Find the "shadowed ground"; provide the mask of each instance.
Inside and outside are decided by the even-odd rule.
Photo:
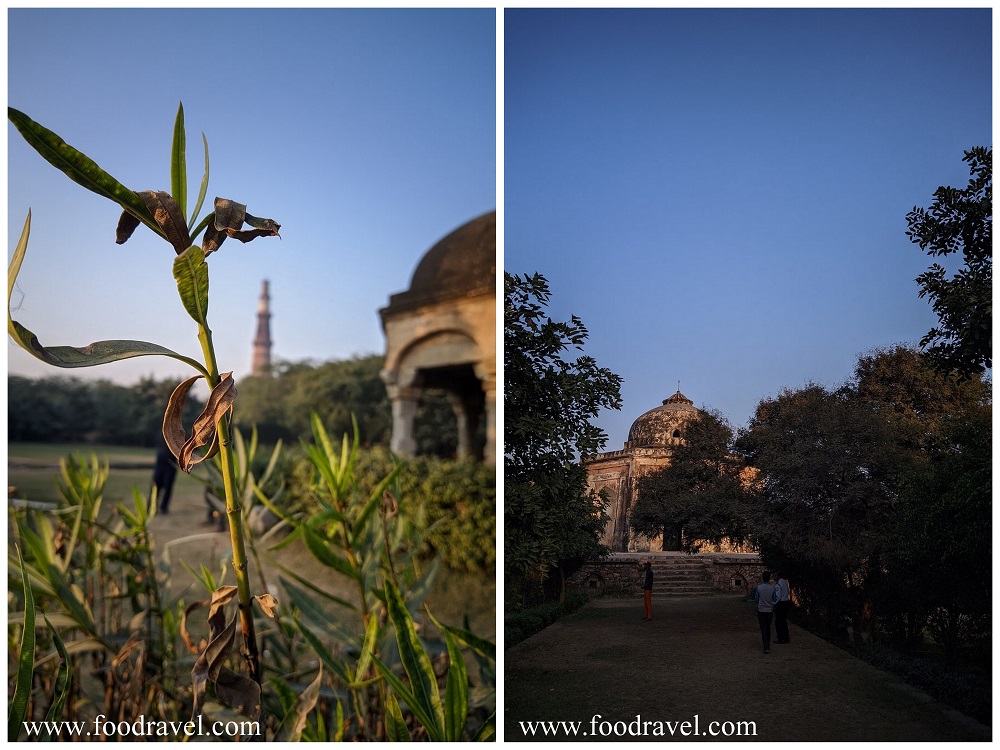
[[[653,622],[642,621],[642,600],[599,599],[505,652],[503,740],[692,740],[696,715],[701,739],[776,741],[920,741],[991,740],[990,728],[974,722],[819,638],[790,624],[791,644],[772,644],[770,654],[763,654],[754,603],[728,595],[657,600],[654,593]],[[563,724],[527,735],[524,721],[581,722],[576,735]],[[715,730],[741,731],[743,736],[706,736],[713,721]],[[636,716],[646,723],[646,737],[628,734],[641,728]]]

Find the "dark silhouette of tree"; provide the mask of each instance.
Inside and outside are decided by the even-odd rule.
[[[619,409],[621,378],[586,355],[567,356],[573,349],[581,353],[589,332],[575,315],[567,322],[554,322],[544,312],[551,295],[547,281],[539,274],[521,276],[505,273],[504,327],[504,477],[505,573],[511,579],[540,582],[554,569],[558,569],[562,585],[569,561],[591,558],[603,552],[598,539],[606,520],[601,501],[587,487],[586,472],[578,459],[600,451],[608,436],[592,423],[602,408]],[[566,587],[560,585],[560,600]]]
[[[928,332],[920,342],[938,369],[957,372],[964,376],[980,373],[992,366],[992,180],[991,176],[992,148],[978,147],[966,152],[963,161],[968,162],[972,176],[966,189],[939,187],[934,194],[934,201],[929,209],[915,207],[906,217],[908,225],[907,236],[929,255],[939,257],[961,252],[965,264],[951,277],[941,264],[935,263],[916,279],[920,289],[919,297],[929,297],[940,324]]]

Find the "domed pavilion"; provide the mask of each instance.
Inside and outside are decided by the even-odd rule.
[[[701,417],[701,412],[693,406],[693,402],[678,390],[659,406],[644,413],[633,422],[623,449],[587,457],[584,462],[588,475],[588,485],[595,491],[604,491],[608,501],[607,509],[610,517],[601,542],[614,552],[641,551],[658,548],[657,541],[633,535],[630,529],[630,515],[636,499],[639,477],[664,468],[670,464],[674,448],[683,442],[688,425]]]
[[[422,393],[427,389],[440,389],[447,393],[458,423],[458,457],[471,456],[491,464],[495,462],[496,321],[496,211],[479,217],[454,230],[428,250],[415,268],[408,291],[391,295],[388,306],[379,311],[386,340],[385,364],[381,374],[392,406],[393,429],[390,448],[399,455],[415,454],[414,421]],[[485,446],[475,440],[481,421],[485,420]]]

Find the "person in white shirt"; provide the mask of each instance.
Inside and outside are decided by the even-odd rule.
[[[770,581],[771,573],[765,570],[761,576],[761,582],[754,591],[754,598],[757,603],[757,612],[763,647],[763,653],[769,653],[771,624],[773,615],[773,609],[775,598],[775,587]]]

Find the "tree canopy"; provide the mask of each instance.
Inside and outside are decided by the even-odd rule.
[[[781,568],[795,584],[801,606],[837,627],[846,614],[858,632],[882,633],[899,645],[912,646],[928,631],[952,654],[962,643],[970,647],[989,632],[991,493],[991,406],[989,384],[979,376],[960,377],[935,370],[928,357],[911,348],[899,346],[872,351],[858,359],[853,380],[836,390],[813,384],[761,401],[752,419],[736,440],[736,449],[759,471],[754,512],[749,517],[751,536],[767,565]]]
[[[652,538],[663,534],[663,548],[697,552],[706,544],[720,544],[724,539],[739,540],[745,535],[743,492],[741,470],[745,465],[732,454],[733,427],[719,411],[703,411],[700,417],[686,426],[684,442],[674,449],[669,466],[639,478],[637,499],[632,512],[631,523],[633,531]]]
[[[572,356],[573,349],[581,353],[589,332],[575,315],[567,322],[552,321],[545,312],[551,294],[546,279],[539,274],[521,276],[505,273],[504,328],[505,573],[518,578],[539,578],[568,560],[592,557],[602,551],[598,540],[605,521],[600,501],[587,488],[586,473],[578,458],[598,452],[608,439],[604,432],[592,423],[602,408],[619,409],[621,378],[586,355]]]
[[[934,193],[934,200],[929,209],[915,207],[906,217],[908,225],[907,236],[929,255],[939,257],[962,253],[963,266],[951,276],[941,264],[935,263],[916,279],[920,289],[919,296],[929,298],[939,321],[920,341],[937,369],[957,371],[965,377],[992,368],[992,148],[977,147],[965,152],[964,160],[970,167],[971,179],[966,189],[940,186]]]

